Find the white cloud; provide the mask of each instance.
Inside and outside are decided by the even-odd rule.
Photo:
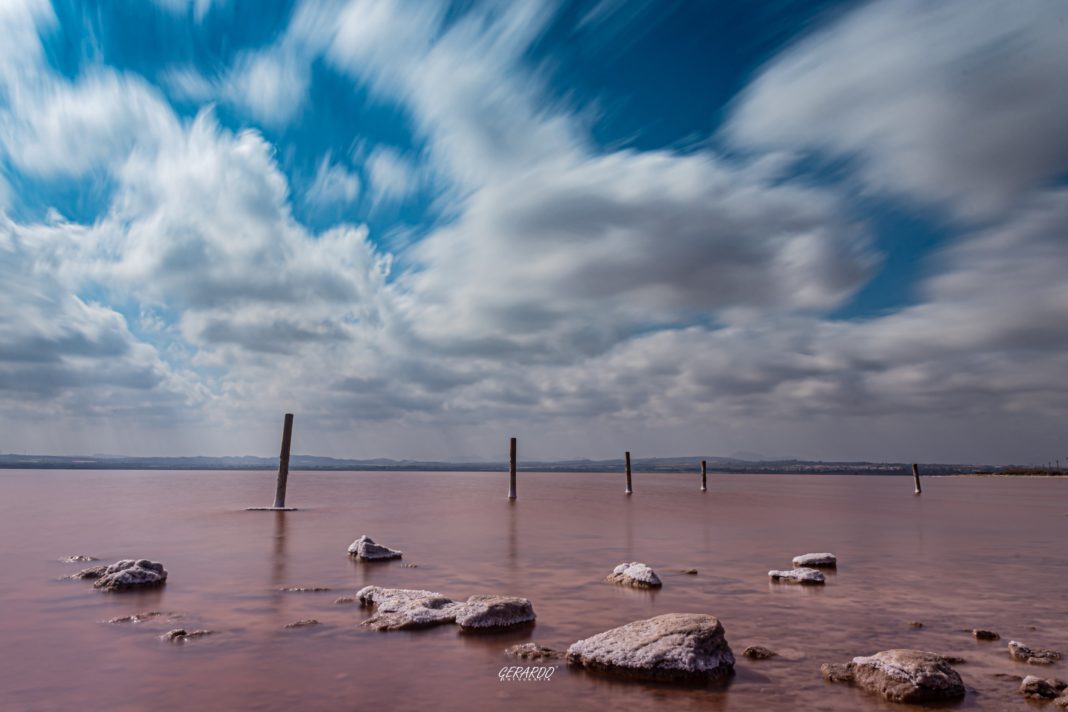
[[[353,203],[360,193],[360,181],[358,176],[347,169],[344,165],[332,163],[330,153],[323,156],[318,166],[315,178],[305,195],[305,200],[314,205],[322,206]]]
[[[952,0],[934,3],[917,0],[878,0],[852,12],[776,57],[742,94],[726,132],[741,144],[761,149],[806,146],[858,159],[860,174],[871,188],[893,191],[933,204],[949,203],[956,214],[969,218],[988,218],[1008,209],[1019,196],[1068,168],[1068,93],[1062,89],[1068,72],[1068,43],[1064,39],[1068,6],[1056,0],[1023,0],[1009,4],[992,0]]]
[[[418,190],[420,179],[418,172],[414,165],[391,148],[379,146],[374,148],[365,161],[365,165],[375,203],[401,202]]]

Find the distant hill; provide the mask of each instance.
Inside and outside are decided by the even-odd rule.
[[[278,458],[247,456],[136,457],[103,455],[85,456],[61,456],[0,454],[0,468],[15,469],[118,469],[141,470],[270,470],[278,467]],[[911,474],[911,463],[896,463],[809,461],[796,459],[758,460],[702,455],[681,457],[636,458],[632,460],[633,470],[643,472],[692,472],[697,470],[701,460],[706,460],[710,470],[719,472],[758,473],[863,474]],[[308,455],[293,455],[290,470],[363,471],[499,471],[507,469],[507,461],[449,462],[386,459],[345,459]],[[554,461],[521,461],[517,467],[522,471],[590,472],[620,472],[624,466],[623,458],[602,460],[579,459]],[[987,465],[926,463],[920,466],[923,474],[952,474],[1001,472],[1012,469]]]

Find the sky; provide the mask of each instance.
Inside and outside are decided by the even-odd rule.
[[[503,458],[511,434],[520,438],[520,456],[542,459],[756,452],[769,457],[1030,464],[1068,458],[1068,7],[1062,0],[715,1],[696,3],[621,0],[480,2],[175,0],[1,0],[0,42],[0,453],[261,456],[277,451],[283,412],[295,412],[294,452],[334,456],[453,460]]]

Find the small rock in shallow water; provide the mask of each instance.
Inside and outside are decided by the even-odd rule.
[[[328,592],[332,590],[331,588],[327,587],[312,586],[308,587],[302,586],[296,586],[294,587],[286,587],[277,589],[282,592]]]
[[[162,635],[161,639],[169,642],[182,643],[188,640],[205,636],[212,634],[215,631],[205,630],[200,630],[188,631],[185,629],[174,629]]]
[[[604,632],[572,644],[567,651],[567,662],[591,669],[640,679],[696,681],[724,678],[732,673],[735,659],[725,638],[723,627],[715,617],[702,614],[669,613],[649,619],[636,621]]]
[[[1028,675],[1022,681],[1019,690],[1021,694],[1030,699],[1051,700],[1058,697],[1068,686],[1064,681],[1057,679],[1044,680],[1036,676]]]
[[[760,660],[777,656],[777,653],[763,646],[748,646],[743,651],[743,655],[748,658]]]
[[[138,560],[122,560],[111,565],[95,580],[94,587],[107,591],[125,591],[158,586],[163,584],[167,579],[168,574],[162,564],[144,559]]]
[[[923,623],[919,621],[910,621],[908,624],[909,627],[918,629],[924,627]]]
[[[539,645],[533,642],[529,642],[522,644],[518,644],[505,649],[505,653],[509,656],[532,660],[552,659],[564,657],[564,652]]]
[[[1022,643],[1013,640],[1009,642],[1008,647],[1009,654],[1013,659],[1035,665],[1050,665],[1062,658],[1061,653],[1057,651],[1044,649],[1032,649]]]
[[[455,622],[465,629],[499,629],[533,622],[536,617],[531,603],[527,598],[493,595],[476,595],[470,597],[455,610]]]
[[[690,569],[685,569],[681,570],[681,573],[689,575],[697,575],[699,571],[695,568],[688,568]]]
[[[796,569],[779,571],[773,570],[768,572],[769,577],[774,581],[784,581],[790,583],[795,583],[809,585],[819,585],[825,583],[825,577],[820,571],[810,568],[794,568]]]
[[[172,620],[182,617],[173,613],[166,613],[158,611],[149,611],[147,612],[141,612],[126,616],[118,617],[110,619],[106,622],[110,624],[129,623],[139,623],[159,617],[164,616]]]
[[[355,602],[357,600],[353,597],[344,596],[336,598],[333,602],[335,604],[350,604]]]
[[[609,582],[639,588],[658,588],[662,586],[662,582],[653,570],[644,563],[632,562],[618,565],[606,579]]]
[[[965,688],[958,673],[951,667],[943,656],[916,650],[895,649],[877,653],[871,656],[856,657],[847,665],[829,664],[821,667],[824,677],[833,682],[850,682],[870,692],[880,695],[889,701],[913,703],[955,699],[965,696]]]
[[[103,576],[108,567],[107,565],[99,565],[83,569],[68,577],[74,579],[98,579]]]
[[[381,561],[393,559],[398,559],[402,557],[402,552],[393,550],[387,547],[376,544],[369,536],[363,535],[349,546],[348,551],[349,555],[364,561]]]
[[[977,640],[990,641],[995,641],[1000,639],[1000,635],[993,631],[981,629],[973,629],[972,634]]]
[[[95,557],[87,555],[73,555],[66,557],[62,560],[66,563],[75,563],[96,561],[100,559]]]
[[[837,564],[837,560],[835,554],[824,552],[822,553],[811,553],[795,556],[792,561],[793,567],[814,567],[835,568]]]
[[[288,629],[312,626],[319,625],[319,621],[315,619],[303,619],[285,625],[284,628]]]

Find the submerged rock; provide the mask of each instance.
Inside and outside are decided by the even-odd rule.
[[[688,568],[690,569],[685,569],[681,570],[681,573],[688,575],[697,575],[699,571],[695,568]]]
[[[510,627],[533,622],[536,617],[531,603],[527,598],[493,595],[476,595],[468,598],[466,602],[459,605],[455,612],[455,622],[465,629],[485,629]]]
[[[173,613],[169,613],[158,611],[149,611],[145,612],[141,612],[126,616],[118,617],[105,621],[110,624],[141,623],[159,617],[165,617],[169,620],[181,619],[180,615]]]
[[[815,569],[802,567],[789,570],[771,570],[768,574],[773,581],[784,581],[790,583],[795,583],[809,585],[819,585],[825,583],[825,578],[822,572]]]
[[[298,628],[318,625],[321,623],[316,619],[303,619],[287,624],[283,627],[286,629]]]
[[[103,576],[109,566],[105,565],[99,565],[97,566],[89,567],[81,570],[76,573],[71,575],[69,578],[74,579],[98,579]]]
[[[398,559],[402,557],[402,552],[391,549],[387,547],[376,544],[369,536],[363,535],[349,546],[348,551],[349,555],[364,561],[381,561],[385,560]]]
[[[291,587],[284,587],[277,590],[282,592],[328,592],[332,590],[331,588],[318,586],[295,586]]]
[[[778,654],[774,651],[762,646],[748,646],[743,651],[743,655],[748,658],[760,660],[777,656]]]
[[[639,588],[658,588],[662,586],[662,582],[653,570],[644,563],[632,562],[618,565],[607,578],[608,582]]]
[[[1014,640],[1009,642],[1008,647],[1010,655],[1013,659],[1035,665],[1050,665],[1062,658],[1061,652],[1045,649],[1032,649],[1020,642]]]
[[[375,614],[361,625],[378,630],[401,630],[427,627],[454,622],[457,611],[461,605],[439,593],[423,590],[395,589],[367,586],[356,593],[361,605],[375,607]]]
[[[837,564],[837,560],[835,554],[824,552],[822,553],[811,553],[795,556],[792,561],[793,567],[815,567],[834,568]]]
[[[824,677],[833,682],[850,682],[870,692],[880,695],[889,701],[913,703],[957,699],[965,695],[965,688],[959,675],[949,664],[943,656],[918,650],[896,649],[879,652],[871,656],[856,657],[848,664],[828,664],[821,667]]]
[[[561,651],[542,646],[534,642],[514,645],[504,650],[507,655],[524,659],[533,660],[554,659],[564,657],[565,653]]]
[[[981,629],[973,629],[972,634],[977,640],[988,641],[995,641],[1000,639],[1000,635],[993,631]]]
[[[355,603],[356,599],[354,597],[345,596],[339,597],[334,600],[333,603],[338,605]]]
[[[96,561],[100,560],[96,557],[88,555],[70,555],[61,560],[66,563],[77,563],[86,562]]]
[[[1022,681],[1019,690],[1019,692],[1029,699],[1050,700],[1057,698],[1068,686],[1068,683],[1058,679],[1051,679],[1047,680],[1031,675],[1027,675]]]
[[[909,627],[919,629],[924,627],[923,623],[919,621],[909,621],[908,624]]]
[[[209,635],[214,633],[214,631],[206,630],[200,630],[188,631],[185,629],[174,629],[162,634],[161,639],[165,641],[177,643],[183,643],[189,640]]]
[[[162,564],[144,559],[138,560],[122,560],[108,566],[96,580],[93,586],[106,591],[124,591],[158,586],[163,584],[167,579],[168,575]]]
[[[715,617],[702,614],[669,613],[618,627],[572,644],[567,651],[567,662],[590,669],[643,679],[666,680],[708,680],[726,677],[732,673],[735,659],[725,638],[723,626]]]

